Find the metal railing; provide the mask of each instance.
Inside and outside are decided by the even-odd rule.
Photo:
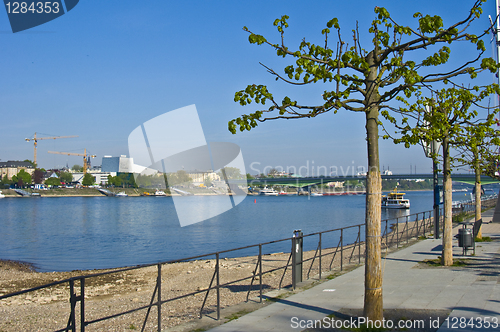
[[[79,331],[85,331],[86,327],[93,324],[144,310],[145,314],[142,324],[142,331],[144,331],[152,310],[156,307],[157,315],[156,329],[161,332],[164,315],[162,310],[166,304],[204,293],[204,298],[198,313],[200,318],[204,315],[216,314],[215,319],[220,320],[221,300],[221,290],[226,290],[235,284],[250,280],[247,288],[245,301],[249,301],[251,293],[258,291],[258,297],[255,301],[262,302],[264,285],[263,280],[264,276],[281,271],[281,277],[278,284],[273,286],[266,283],[266,289],[288,287],[295,288],[298,284],[296,278],[290,278],[289,267],[294,277],[294,270],[299,265],[307,267],[302,270],[301,276],[305,275],[307,279],[314,278],[321,279],[324,271],[331,271],[336,268],[343,272],[346,265],[353,263],[361,264],[364,259],[365,251],[365,245],[361,240],[364,236],[364,224],[359,224],[346,227],[312,233],[301,236],[303,243],[308,242],[308,246],[316,242],[312,239],[317,238],[317,244],[313,250],[304,251],[304,258],[300,260],[294,259],[294,250],[297,238],[293,237],[191,257],[151,264],[119,269],[111,271],[79,276],[13,293],[0,296],[0,301],[43,289],[60,285],[67,284],[69,289],[70,312],[66,325],[54,331],[76,331],[79,326]],[[87,320],[86,293],[86,281],[105,276],[151,267],[156,266],[156,280],[149,304],[140,306],[129,310]],[[162,266],[174,263],[205,259],[215,257],[214,270],[208,287],[168,298],[164,298],[162,287]],[[390,219],[382,220],[382,249],[386,250],[392,247],[399,247],[404,244],[408,244],[411,239],[430,234],[433,227],[433,211],[428,211]],[[259,250],[254,259],[254,266],[249,276],[232,280],[221,281],[221,258],[242,250]],[[264,253],[264,249],[289,240],[293,246],[287,261],[274,258],[276,254]],[[215,291],[215,310],[206,308],[211,291]],[[254,290],[254,283],[257,279],[258,287]],[[443,220],[441,216],[440,223],[442,228]]]

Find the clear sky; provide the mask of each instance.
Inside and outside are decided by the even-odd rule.
[[[291,1],[246,1],[86,0],[80,2],[72,11],[50,22],[26,31],[12,34],[5,9],[0,10],[0,124],[0,161],[33,159],[33,143],[24,141],[36,132],[41,136],[79,135],[79,138],[39,141],[38,166],[49,168],[82,163],[81,158],[48,154],[47,150],[82,153],[84,148],[98,157],[92,163],[99,166],[103,155],[128,155],[127,139],[132,130],[144,122],[166,112],[192,104],[196,105],[207,141],[223,141],[236,143],[241,147],[248,172],[255,174],[266,166],[297,167],[337,167],[366,166],[364,115],[341,110],[336,114],[326,114],[313,119],[271,121],[261,124],[251,131],[232,135],[227,129],[227,122],[242,114],[256,111],[255,106],[242,107],[233,101],[234,93],[252,83],[269,85],[272,93],[280,99],[286,92],[300,101],[320,102],[320,93],[329,87],[321,84],[306,88],[291,87],[275,81],[258,62],[264,63],[280,72],[290,61],[278,58],[269,47],[248,44],[248,34],[241,29],[244,25],[276,42],[279,36],[272,24],[275,19],[284,15],[290,16],[286,37],[291,47],[296,47],[304,37],[313,42],[322,43],[321,31],[331,18],[338,16],[345,41],[349,41],[357,19],[361,34],[366,36],[375,6],[386,7],[398,22],[414,25],[413,12],[442,15],[445,25],[464,19],[474,0],[436,1]],[[381,167],[388,167],[396,173],[407,173],[416,166],[418,173],[431,172],[431,162],[425,158],[421,146],[406,149],[387,141],[380,143]],[[485,13],[473,28],[477,34],[488,26],[488,14],[495,16],[495,1],[490,0],[484,5]],[[452,63],[468,59],[469,49],[463,43],[452,49]],[[481,75],[478,82],[489,83],[494,79],[491,74]]]

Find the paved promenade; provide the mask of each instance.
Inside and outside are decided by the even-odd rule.
[[[428,318],[423,329],[406,329],[424,331],[500,331],[500,223],[491,223],[494,213],[494,208],[483,213],[483,236],[490,236],[493,241],[476,243],[476,255],[463,257],[462,250],[454,239],[454,259],[465,259],[465,266],[443,267],[434,267],[418,263],[428,259],[435,259],[441,255],[441,240],[428,239],[388,255],[383,261],[384,284],[383,289],[385,317],[390,312],[397,313],[396,320],[414,318],[415,312]],[[267,306],[211,330],[213,332],[246,331],[301,331],[311,327],[312,321],[321,320],[331,314],[346,319],[362,315],[364,286],[364,266],[350,272]],[[468,320],[466,326],[463,318],[474,318],[474,322]],[[486,321],[490,322],[490,327],[485,329]],[[320,329],[311,328],[307,331],[315,331]],[[495,329],[495,321],[499,323]],[[453,232],[458,233],[458,227]]]

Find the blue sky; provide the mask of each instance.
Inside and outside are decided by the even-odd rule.
[[[82,0],[73,10],[57,19],[24,32],[12,34],[5,10],[0,10],[0,91],[1,126],[0,133],[0,161],[33,159],[33,143],[23,141],[37,132],[39,136],[79,135],[79,138],[39,141],[38,162],[41,167],[50,168],[81,163],[81,158],[47,154],[48,150],[82,153],[84,148],[97,157],[92,164],[100,164],[102,156],[128,154],[127,139],[131,131],[142,123],[166,112],[192,104],[196,105],[207,141],[231,141],[241,147],[248,172],[255,173],[267,166],[319,166],[344,168],[366,164],[364,115],[343,110],[311,119],[266,122],[251,131],[232,135],[227,131],[227,122],[242,114],[256,111],[255,106],[242,107],[233,101],[234,93],[250,84],[266,84],[280,100],[286,93],[301,101],[316,103],[327,86],[320,84],[304,88],[291,87],[275,81],[258,62],[281,71],[290,61],[277,58],[271,48],[249,44],[247,33],[241,29],[244,25],[276,42],[279,37],[271,22],[283,15],[290,16],[286,37],[291,47],[296,47],[303,37],[312,42],[322,43],[321,31],[332,17],[338,17],[343,31],[343,38],[348,41],[357,19],[361,34],[366,36],[375,6],[386,7],[398,22],[412,24],[414,12],[442,15],[446,25],[463,18],[474,1],[316,1],[309,3],[302,1],[166,1]],[[421,146],[409,149],[381,140],[380,153],[381,165],[398,173],[408,173],[411,165],[419,172],[431,172],[431,162],[425,158]],[[485,13],[473,28],[477,34],[488,26],[488,14],[495,15],[495,1],[489,0],[484,6]],[[463,43],[452,49],[452,64],[468,58],[469,49]],[[489,84],[493,78],[491,74],[480,75],[478,83]]]

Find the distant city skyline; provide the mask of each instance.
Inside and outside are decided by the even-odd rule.
[[[367,166],[364,114],[340,110],[338,114],[328,113],[313,119],[294,121],[269,121],[248,132],[232,135],[227,129],[228,121],[242,114],[258,110],[256,106],[241,107],[233,101],[234,93],[252,83],[268,85],[276,96],[288,94],[309,102],[317,102],[327,85],[319,83],[310,87],[292,87],[275,81],[258,62],[263,63],[280,72],[291,62],[278,57],[269,47],[252,45],[248,42],[248,34],[242,30],[243,25],[273,40],[280,40],[272,22],[284,14],[290,17],[285,37],[291,47],[296,47],[303,38],[316,43],[322,43],[321,31],[332,17],[338,17],[344,39],[349,42],[351,31],[359,21],[359,30],[365,43],[369,25],[375,17],[374,6],[385,7],[397,21],[414,25],[413,12],[441,15],[447,25],[465,17],[475,1],[425,1],[406,3],[399,1],[353,1],[339,4],[333,1],[318,1],[311,5],[296,1],[213,2],[199,1],[170,2],[157,0],[139,3],[135,1],[106,2],[89,0],[80,3],[70,12],[60,18],[24,32],[12,34],[5,10],[0,11],[0,37],[4,45],[0,51],[1,60],[0,105],[3,125],[0,131],[0,161],[33,159],[33,142],[25,142],[36,132],[38,136],[79,136],[75,138],[40,141],[38,145],[38,166],[48,169],[83,163],[81,157],[50,154],[46,151],[56,151],[95,154],[92,164],[99,165],[104,155],[128,155],[127,138],[131,131],[142,123],[163,113],[192,104],[196,105],[207,142],[232,142],[240,146],[244,156],[247,172],[254,174],[266,168],[289,168],[312,167],[330,170],[333,166],[344,171]],[[380,166],[397,174],[408,173],[416,167],[418,173],[431,173],[432,166],[419,145],[408,149],[380,139]],[[495,0],[483,4],[484,13],[473,28],[478,34],[489,26],[488,15],[495,16]],[[462,45],[452,46],[451,63],[457,63],[462,54]],[[494,78],[490,73],[478,77],[477,84],[490,84]],[[484,39],[488,49],[486,56],[491,56],[490,35]]]

